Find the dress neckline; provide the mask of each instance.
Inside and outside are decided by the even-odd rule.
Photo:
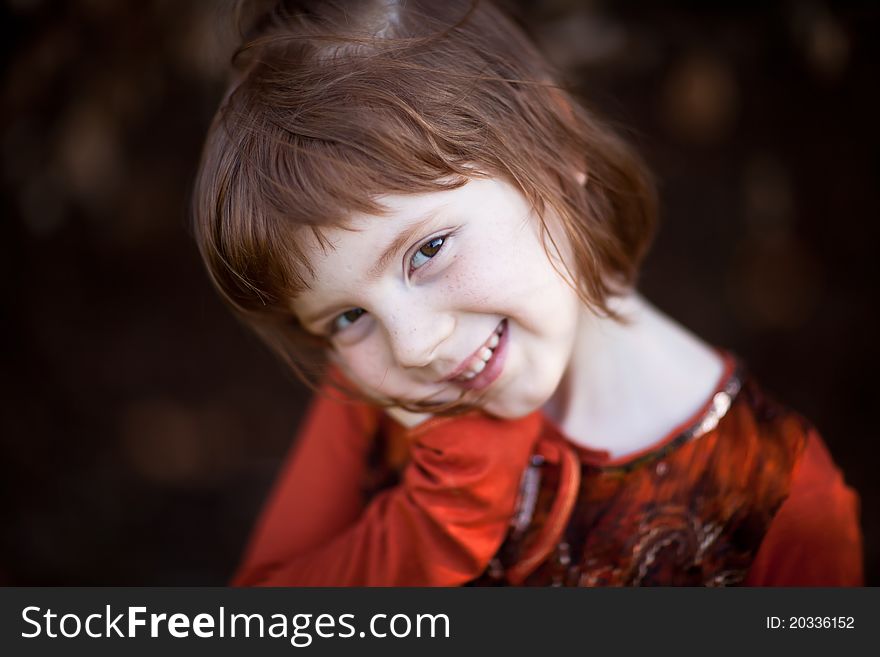
[[[741,389],[744,375],[742,364],[737,357],[728,351],[717,347],[713,347],[723,361],[723,371],[713,391],[701,407],[687,419],[677,425],[658,440],[644,448],[613,458],[607,450],[588,447],[569,438],[554,420],[544,415],[545,423],[569,446],[574,449],[581,462],[609,471],[627,472],[646,462],[659,459],[683,444],[699,438],[715,428],[720,420],[724,417]]]

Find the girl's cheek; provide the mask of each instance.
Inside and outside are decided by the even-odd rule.
[[[356,379],[358,384],[362,387],[366,387],[369,391],[378,391],[382,392],[383,378],[387,378],[389,368],[381,351],[376,345],[367,343],[371,341],[364,341],[347,347],[341,347],[336,350],[336,356],[347,368]]]
[[[445,271],[438,283],[439,296],[436,300],[437,304],[454,311],[473,312],[484,312],[501,296],[506,284],[510,283],[510,273],[496,261],[487,260],[483,255],[469,253],[460,257]]]

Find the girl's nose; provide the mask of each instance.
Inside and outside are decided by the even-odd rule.
[[[399,316],[387,324],[387,333],[390,339],[391,349],[397,363],[404,368],[426,368],[435,360],[439,352],[438,347],[454,332],[455,320],[452,314],[442,313],[411,312],[404,316]]]

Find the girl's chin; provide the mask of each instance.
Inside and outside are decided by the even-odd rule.
[[[489,402],[484,406],[484,410],[491,415],[504,419],[515,420],[526,416],[542,408],[546,400],[543,396],[531,396],[528,398],[521,397],[512,399],[509,397],[505,399],[496,399]]]
[[[493,400],[492,401],[478,405],[479,409],[486,414],[501,420],[515,420],[524,417],[539,408],[525,405],[509,405]],[[447,404],[457,401],[457,399],[438,399],[431,402]],[[430,409],[426,409],[418,412],[429,414],[431,413]],[[412,408],[419,408],[419,405],[413,405]]]
[[[524,417],[528,415],[536,409],[530,408],[521,408],[517,409],[503,408],[496,409],[490,405],[482,409],[488,414],[500,419],[509,420],[516,420]]]

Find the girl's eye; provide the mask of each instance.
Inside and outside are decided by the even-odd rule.
[[[331,333],[334,333],[343,330],[355,322],[362,315],[367,311],[361,308],[353,308],[341,314],[334,319],[331,326]]]
[[[418,251],[413,256],[411,260],[412,269],[418,269],[439,252],[444,243],[447,236],[441,236],[432,239],[420,247]]]

